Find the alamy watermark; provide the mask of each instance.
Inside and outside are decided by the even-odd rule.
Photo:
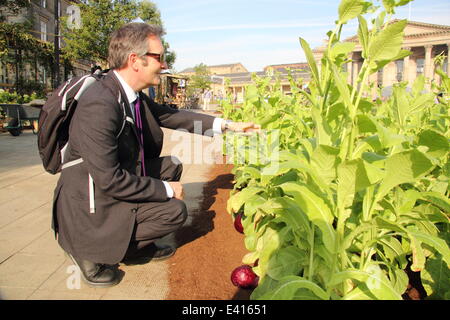
[[[67,16],[67,20],[66,25],[67,23],[67,28],[72,29],[79,29],[82,27],[81,12],[79,7],[75,5],[71,5],[67,7],[66,12]]]
[[[212,128],[203,132],[202,121],[194,121],[193,135],[184,129],[178,129],[171,132],[170,141],[176,142],[169,151],[174,163],[206,165],[219,164],[252,165],[264,165],[271,164],[271,167],[279,162],[280,142],[280,130],[262,130],[258,133],[254,132],[249,133],[235,132],[229,132],[224,135],[214,135]],[[203,135],[214,136],[212,139]]]
[[[67,267],[66,272],[69,276],[66,281],[66,286],[69,290],[80,289],[81,289],[81,271],[79,267],[75,265],[71,265]]]

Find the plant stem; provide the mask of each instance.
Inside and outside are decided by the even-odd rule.
[[[314,256],[314,244],[315,228],[314,224],[311,223],[312,231],[310,235],[310,248],[311,246],[310,253],[309,265],[308,276],[308,280],[312,281],[313,276],[314,272],[313,268]]]
[[[328,94],[331,84],[331,65],[327,65],[326,71],[326,78],[325,76],[326,82],[325,80],[326,85],[322,104],[321,112],[323,111],[326,105]],[[331,46],[335,37],[336,33],[338,33],[337,41],[338,40],[339,41],[342,28],[342,24],[338,24],[335,29],[332,33],[329,40],[328,45],[327,54],[329,58],[329,55],[331,50]],[[329,62],[331,62],[331,59],[328,59]],[[328,114],[328,109],[327,112]]]
[[[361,71],[363,75],[360,88],[357,97],[356,101],[351,111],[351,132],[349,138],[349,151],[346,159],[353,159],[353,150],[355,145],[354,141],[356,137],[356,115],[359,104],[366,87],[366,82],[368,77],[370,73],[370,69],[368,59],[366,59],[363,64],[363,66]],[[353,102],[355,90],[352,93],[351,101]]]

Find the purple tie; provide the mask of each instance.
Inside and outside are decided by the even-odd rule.
[[[135,103],[135,117],[137,129],[139,137],[141,155],[142,175],[146,177],[145,163],[144,150],[143,135],[142,126],[142,122],[140,110],[140,100],[138,97]]]

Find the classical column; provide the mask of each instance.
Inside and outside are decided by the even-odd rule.
[[[352,62],[352,81],[354,87],[357,83],[357,81],[359,70],[359,62],[360,61],[356,60]]]
[[[450,43],[448,43],[447,46],[447,68],[446,72],[447,70],[447,75],[449,75],[450,77]]]
[[[410,70],[410,56],[408,56],[403,59],[403,71],[402,69],[403,74],[402,81],[405,81],[409,83],[410,79],[410,74],[409,76]],[[403,49],[410,51],[411,51],[412,48],[410,47],[406,47]]]
[[[425,48],[425,62],[424,69],[425,67],[424,73],[425,77],[431,80],[433,77],[433,64],[431,56],[432,54],[432,50],[433,46],[431,45],[426,45]]]
[[[353,67],[352,69],[353,61],[353,53],[350,53],[349,57],[350,61],[351,62],[347,63],[347,71],[348,75],[347,78],[347,82],[351,85],[353,85]]]

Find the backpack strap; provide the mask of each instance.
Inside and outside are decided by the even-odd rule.
[[[76,84],[67,90],[66,93],[70,90],[81,81],[85,78],[83,85],[78,91],[74,98],[74,99],[78,101],[82,94],[86,91],[89,86],[97,80],[96,78],[88,75],[79,80]],[[89,210],[90,214],[94,214],[96,209],[95,206],[95,191],[94,182],[90,173],[89,176]],[[119,138],[125,127],[127,121],[134,123],[133,119],[127,115],[126,108],[122,100],[120,89],[119,88],[118,102],[123,111],[123,121],[122,126],[119,132],[115,138]],[[81,158],[62,164],[61,170],[80,164],[84,162],[83,158]],[[67,147],[68,143],[67,143],[63,150]],[[62,156],[63,159],[63,153]]]
[[[61,170],[65,169],[72,166],[77,165],[83,162],[84,160],[81,158],[74,160],[66,163],[62,165]]]

